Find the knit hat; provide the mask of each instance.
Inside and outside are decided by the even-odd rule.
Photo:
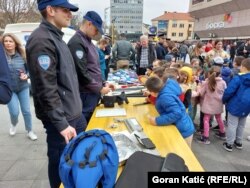
[[[221,70],[221,74],[224,78],[225,77],[231,76],[232,70],[228,67],[223,67]]]
[[[213,60],[213,64],[218,66],[222,66],[224,62],[224,59],[223,58],[218,56],[219,57],[215,57]]]
[[[192,79],[193,72],[192,68],[187,66],[183,66],[180,70],[180,72],[186,72],[188,76],[187,81],[187,83],[190,83]]]

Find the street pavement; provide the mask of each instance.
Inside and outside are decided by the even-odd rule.
[[[19,123],[17,127],[17,134],[13,137],[9,136],[10,119],[7,106],[0,105],[0,159],[0,188],[48,188],[49,184],[47,176],[47,159],[46,152],[47,152],[45,132],[41,123],[35,116],[34,111],[33,100],[31,97],[31,109],[33,116],[33,130],[38,136],[38,141],[32,141],[28,139],[24,126],[22,115],[20,113]],[[213,131],[210,132],[210,136],[211,144],[209,145],[200,144],[194,141],[193,140],[192,150],[203,167],[207,171],[250,171],[250,141],[245,140],[250,133],[250,118],[248,118],[244,135],[243,150],[239,150],[234,148],[234,152],[228,152],[222,148],[222,141],[215,137]]]

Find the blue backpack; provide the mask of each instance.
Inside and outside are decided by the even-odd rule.
[[[59,174],[62,182],[65,188],[95,188],[101,184],[103,188],[113,188],[116,180],[119,162],[118,152],[115,144],[110,134],[103,130],[91,130],[81,133],[67,144],[62,154],[60,159],[59,170]]]

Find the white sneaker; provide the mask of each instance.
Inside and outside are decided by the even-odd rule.
[[[10,135],[13,136],[16,134],[16,126],[11,125],[9,132]]]
[[[250,136],[247,136],[247,140],[250,141]]]
[[[38,139],[37,135],[32,131],[29,131],[27,135],[32,141],[33,139],[33,141]]]

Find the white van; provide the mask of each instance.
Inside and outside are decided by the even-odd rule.
[[[18,23],[14,24],[7,24],[5,28],[4,33],[12,33],[16,35],[21,41],[23,45],[24,46],[25,46],[28,39],[31,33],[38,27],[40,23]],[[75,34],[75,30],[68,28],[63,28],[62,30],[64,33],[63,40],[67,43],[71,37]]]

